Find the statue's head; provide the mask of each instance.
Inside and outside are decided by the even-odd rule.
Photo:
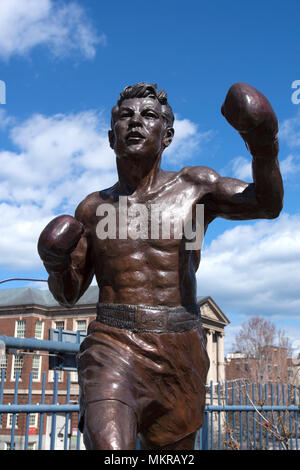
[[[111,129],[109,132],[109,138],[110,144],[118,157],[131,154],[161,154],[164,149],[171,143],[174,135],[173,122],[174,124],[174,116],[171,108],[167,101],[167,93],[163,90],[158,90],[156,85],[143,82],[127,87],[120,93],[120,97],[116,105],[112,108],[111,119]]]
[[[123,92],[120,93],[120,97],[116,105],[112,109],[112,116],[111,123],[112,127],[119,107],[123,101],[127,99],[138,98],[151,98],[158,101],[161,105],[162,113],[166,121],[168,127],[173,127],[174,119],[174,115],[170,106],[167,100],[167,93],[163,90],[158,90],[156,84],[152,84],[141,82],[134,85],[128,86],[124,88]]]

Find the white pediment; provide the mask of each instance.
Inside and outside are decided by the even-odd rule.
[[[198,299],[198,304],[200,305],[201,315],[204,322],[206,321],[214,323],[224,327],[225,326],[229,324],[230,322],[223,312],[213,300],[211,297],[204,297],[206,298],[202,298]]]

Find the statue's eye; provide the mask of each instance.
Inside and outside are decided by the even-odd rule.
[[[156,113],[152,112],[154,111],[147,110],[149,111],[146,111],[142,114],[146,117],[155,118],[157,117]]]
[[[120,118],[125,118],[130,116],[130,113],[128,112],[124,112],[120,114]]]
[[[132,111],[130,109],[124,108],[120,110],[119,114],[119,118],[126,118],[131,116],[132,115]]]

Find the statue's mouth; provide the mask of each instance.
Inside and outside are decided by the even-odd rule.
[[[128,141],[132,140],[136,140],[145,139],[145,138],[140,132],[136,131],[132,131],[128,133],[126,139]]]

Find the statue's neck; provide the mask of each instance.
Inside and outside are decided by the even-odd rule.
[[[137,191],[145,191],[149,190],[154,186],[161,171],[160,167],[161,159],[161,154],[154,163],[148,161],[144,159],[141,165],[141,158],[136,159],[132,158],[128,159],[117,159],[117,167],[119,179],[120,193],[131,194]]]

